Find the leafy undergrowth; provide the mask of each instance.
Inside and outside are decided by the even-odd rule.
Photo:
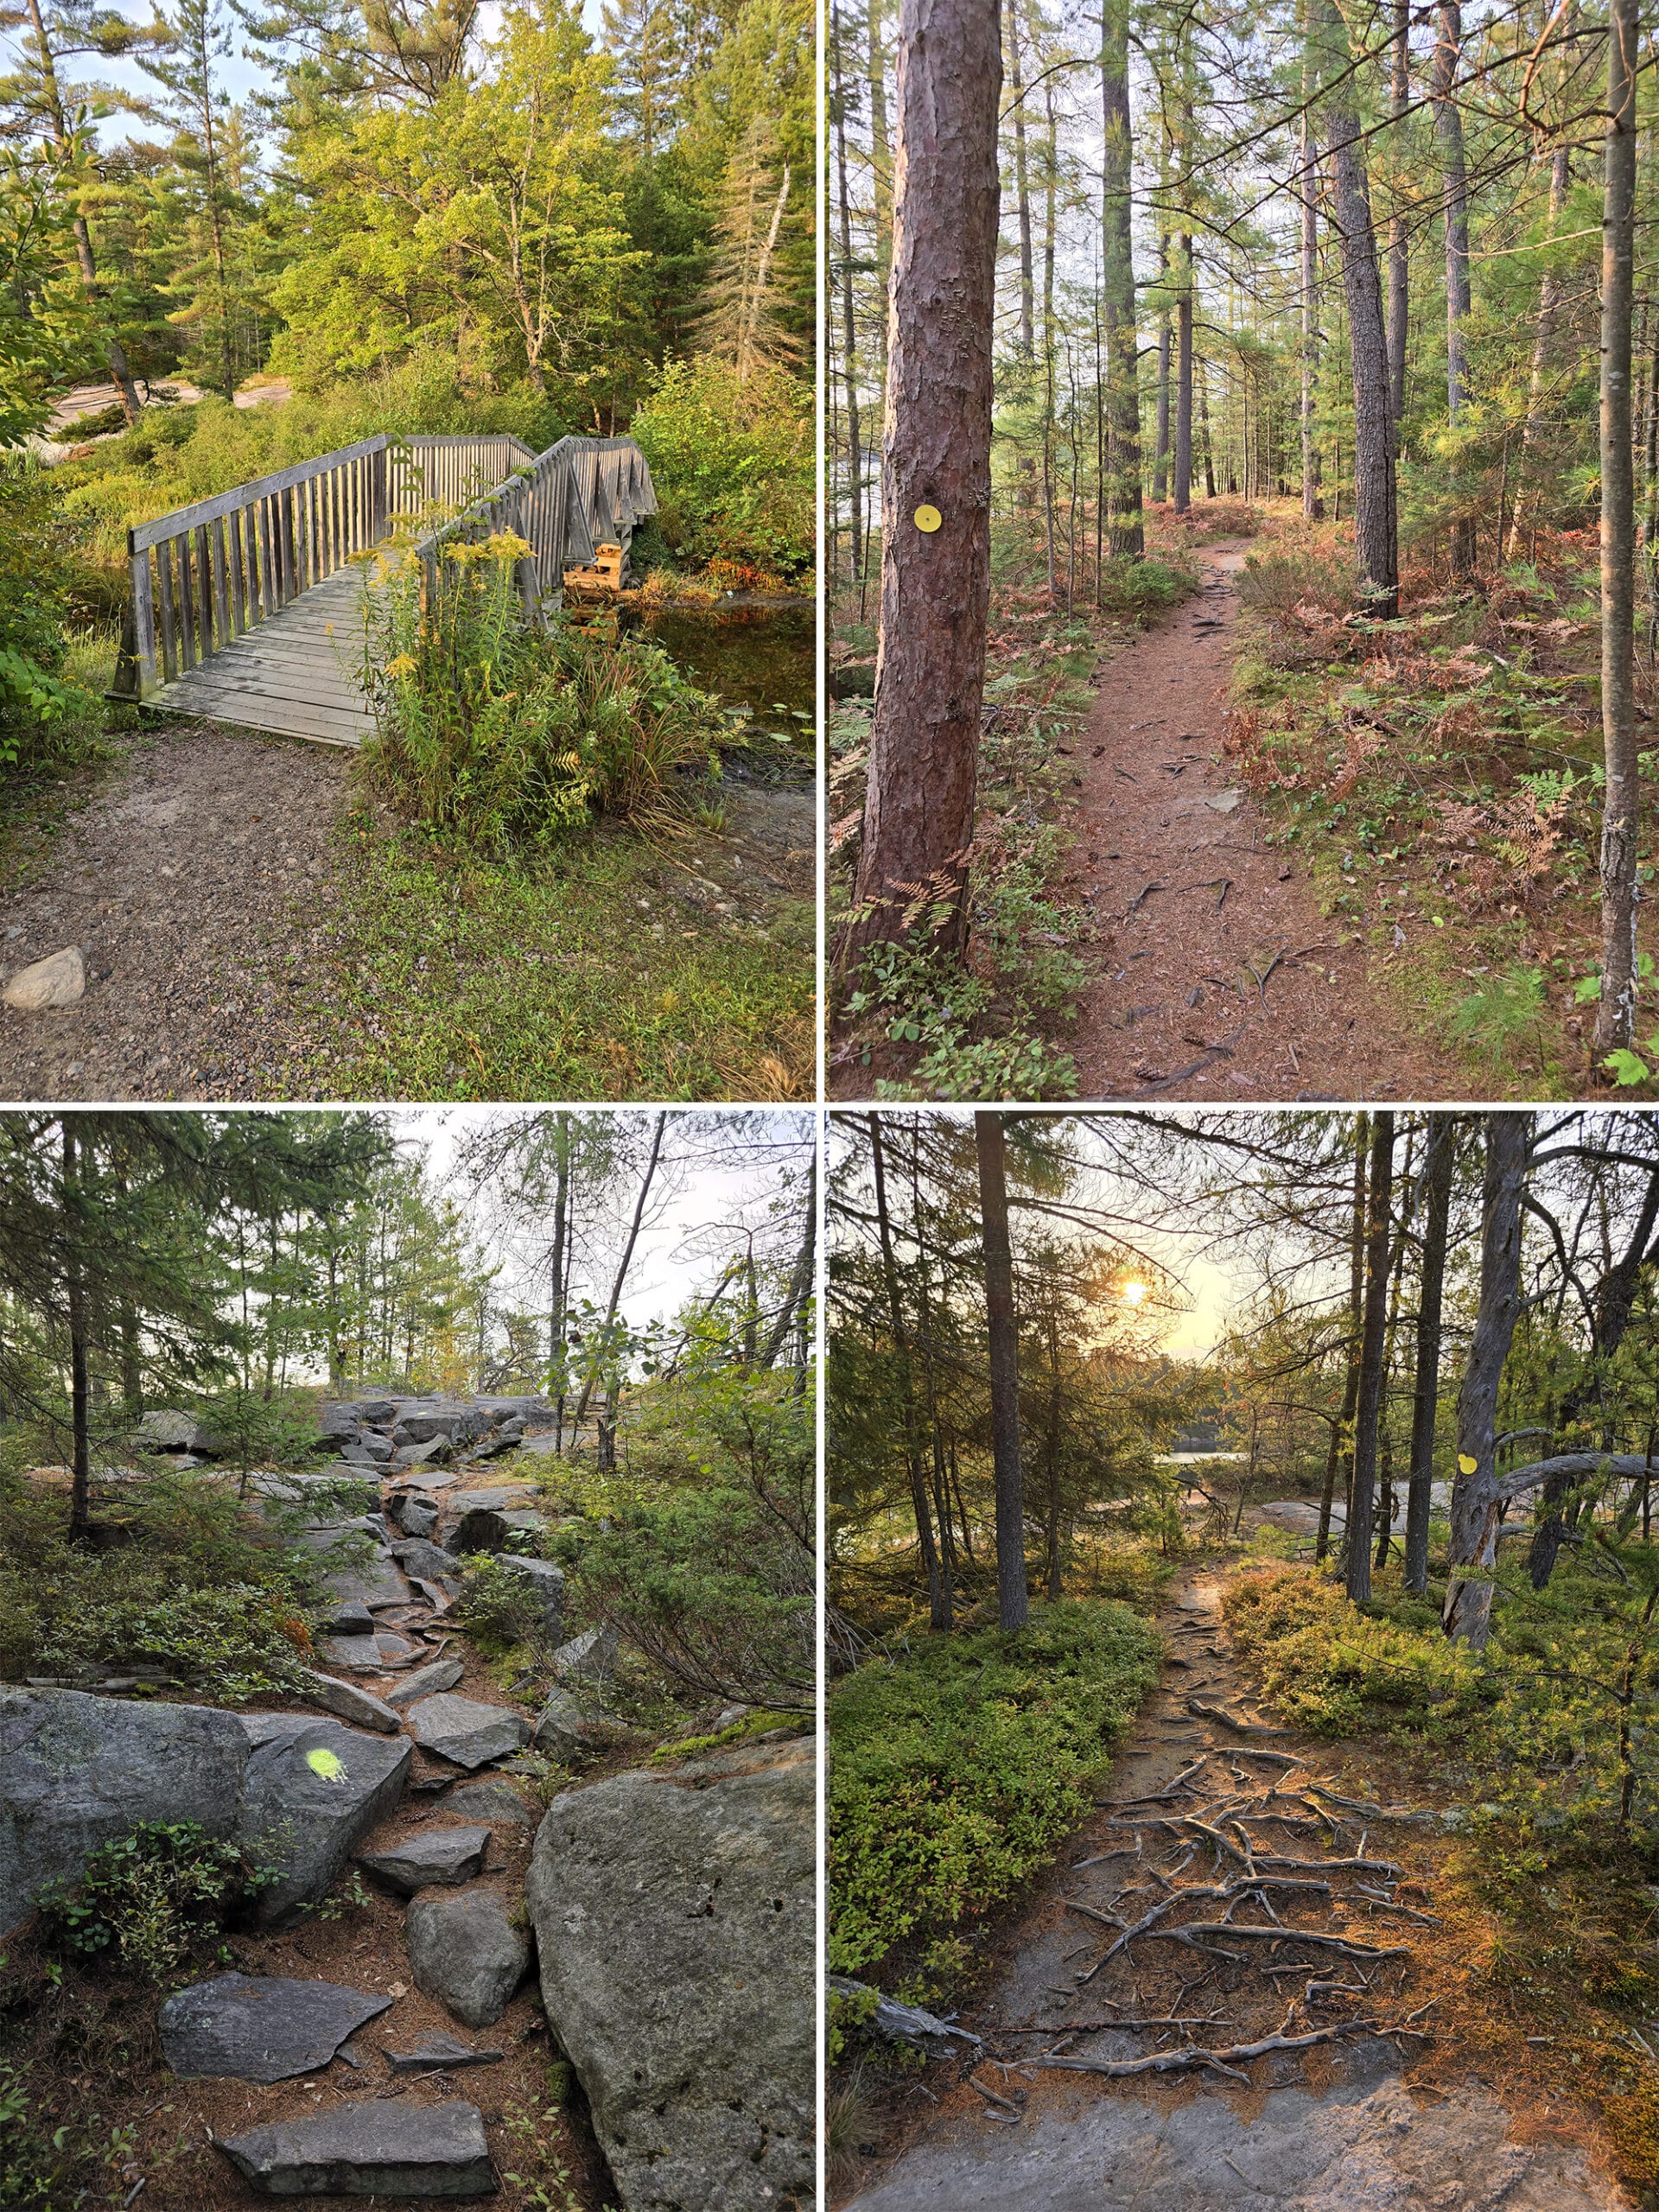
[[[1394,978],[1398,998],[1465,1056],[1475,1086],[1501,1095],[1568,1095],[1586,1079],[1599,948],[1598,862],[1601,790],[1596,543],[1593,531],[1540,533],[1532,558],[1449,587],[1423,568],[1406,565],[1401,620],[1382,625],[1353,615],[1351,531],[1280,518],[1238,579],[1243,611],[1227,747],[1241,779],[1275,819],[1277,842],[1300,849],[1332,916],[1351,925],[1377,953],[1376,972]],[[1655,1049],[1601,1072],[1645,1096],[1659,1057]],[[1637,1037],[1659,1029],[1659,995],[1650,986]],[[1638,652],[1638,696],[1648,704],[1652,677]]]
[[[830,1796],[829,1961],[837,1972],[878,1970],[901,1945],[920,1978],[903,1986],[918,1996],[959,1968],[966,1952],[959,1933],[1005,1902],[1086,1812],[1096,1783],[1160,1669],[1163,1643],[1156,1629],[1120,1603],[1071,1603],[1033,1608],[1028,1632],[1013,1641],[992,1628],[931,1638],[872,1657],[830,1689],[827,1713],[833,1754]]]
[[[1198,588],[1198,573],[1177,544],[1157,541],[1145,561],[1108,560],[1098,592],[1069,607],[1049,594],[1038,546],[1014,524],[995,528],[969,943],[960,955],[889,945],[874,949],[841,983],[835,1028],[836,1065],[861,1071],[857,1086],[883,1098],[1065,1098],[1077,1095],[1076,1069],[1062,1038],[1087,977],[1079,952],[1093,936],[1094,918],[1071,887],[1083,880],[1064,866],[1078,778],[1071,764],[1077,730],[1093,707],[1099,668],[1115,648]],[[829,720],[830,928],[848,911],[864,794],[873,702],[846,695],[850,671],[868,671],[876,635],[849,607],[831,617],[831,682],[844,696]]]
[[[347,819],[340,899],[327,947],[298,995],[297,1025],[304,1041],[286,1073],[295,1096],[468,1100],[554,1097],[693,1099],[804,1096],[810,1083],[815,918],[808,899],[788,901],[762,923],[708,916],[677,896],[677,849],[604,829],[530,859],[499,861],[385,821],[364,807]]]
[[[1371,1608],[1352,1607],[1332,1581],[1307,1568],[1281,1567],[1234,1580],[1223,1608],[1262,1694],[1284,1718],[1318,1734],[1346,1739],[1374,1777],[1346,1786],[1444,1804],[1450,1834],[1376,1825],[1373,1838],[1423,1853],[1433,1923],[1412,1941],[1418,1980],[1432,1990],[1434,2037],[1413,2074],[1427,2086],[1478,2072],[1532,2128],[1584,2144],[1583,2107],[1599,2112],[1607,2158],[1643,2208],[1659,2207],[1659,2049],[1651,2025],[1659,2012],[1659,1833],[1650,1796],[1639,1796],[1630,1822],[1618,1821],[1617,1723],[1600,1689],[1609,1656],[1630,1647],[1617,1605],[1592,1606],[1581,1576],[1567,1575],[1554,1601],[1527,1606],[1516,1576],[1499,1604],[1493,1643],[1480,1660],[1445,1644],[1433,1605],[1403,1596],[1389,1577]],[[1651,1654],[1646,1655],[1643,1697],[1652,1700]]]

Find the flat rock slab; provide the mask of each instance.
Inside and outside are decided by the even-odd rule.
[[[1577,2152],[1544,2141],[1523,2145],[1510,2139],[1507,2114],[1488,2089],[1470,2082],[1444,2102],[1418,2109],[1389,2057],[1377,2050],[1369,2064],[1357,2051],[1358,2075],[1316,2096],[1300,2087],[1278,2089],[1247,2120],[1230,2097],[1206,2090],[1170,2110],[1132,2094],[1079,2091],[1013,2127],[952,2118],[923,2138],[848,2207],[850,2212],[1426,2212],[1433,2205],[1473,2212],[1619,2212],[1623,2196],[1592,2175]]]
[[[438,1660],[409,1675],[388,1693],[387,1703],[392,1707],[404,1707],[452,1689],[463,1679],[464,1667],[461,1661]]]
[[[512,1924],[499,1898],[480,1889],[446,1897],[417,1897],[407,1910],[405,1929],[411,1968],[418,1988],[444,2005],[463,2024],[478,2029],[499,2019],[528,1968],[531,1948],[527,1932]]]
[[[482,1872],[492,1832],[486,1825],[455,1827],[423,1832],[385,1851],[359,1854],[359,1863],[408,1896],[427,1886],[456,1886]]]
[[[178,1992],[162,2005],[158,2024],[166,2063],[181,2079],[232,2078],[267,2084],[325,2068],[347,2037],[391,2005],[391,1999],[323,1982],[229,1973]]]
[[[423,1537],[413,1536],[393,1545],[393,1555],[405,1573],[413,1577],[443,1579],[458,1589],[459,1584],[455,1560],[450,1554]]]
[[[219,2146],[253,2186],[271,2196],[295,2196],[392,2195],[407,2197],[465,2198],[493,2195],[498,2187],[480,2112],[461,2100],[424,2107],[399,2098],[347,2104],[304,2118],[253,2128],[237,2137],[220,2139]]]
[[[352,1724],[388,1735],[398,1733],[401,1725],[398,1714],[386,1703],[355,1685],[308,1669],[304,1694],[306,1700]],[[360,1639],[372,1643],[374,1639]]]
[[[520,1794],[504,1780],[493,1777],[455,1786],[445,1798],[442,1809],[480,1821],[532,1826],[539,1822],[540,1812],[526,1804]]]
[[[467,2067],[500,2063],[506,2054],[499,2049],[471,2046],[442,2031],[433,2031],[411,2050],[399,2052],[386,2046],[383,2050],[390,2069],[395,2073],[424,2072],[439,2069],[454,2070]]]
[[[520,1749],[531,1739],[531,1726],[524,1718],[504,1708],[445,1693],[423,1699],[408,1709],[410,1732],[423,1749],[472,1770]]]

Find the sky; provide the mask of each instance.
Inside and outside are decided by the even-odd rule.
[[[232,52],[222,64],[223,81],[231,97],[239,101],[253,92],[271,90],[273,79],[259,60],[247,57],[248,37],[226,10],[232,31]],[[118,60],[104,63],[83,65],[86,77],[111,85],[124,93],[140,97],[155,94],[159,89],[132,60]],[[98,128],[103,143],[117,143],[129,136],[144,136],[148,127],[137,118],[119,111],[105,118]],[[498,0],[485,0],[478,18],[480,37],[489,37],[499,28],[502,11]],[[603,35],[603,0],[582,0],[582,20],[596,41]],[[133,0],[118,0],[120,12],[136,22],[146,23],[152,20],[153,10]]]

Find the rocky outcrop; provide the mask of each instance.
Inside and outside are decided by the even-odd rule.
[[[499,1898],[486,1890],[474,1890],[454,1897],[416,1898],[409,1907],[405,1926],[410,1966],[418,1988],[443,2005],[462,2024],[478,2029],[499,2020],[523,1979],[530,1961],[530,1941],[524,1931],[512,1923]]]
[[[413,1755],[408,1738],[367,1735],[333,1719],[292,1714],[238,1714],[184,1704],[134,1703],[70,1690],[0,1690],[0,1935],[22,1923],[47,1880],[74,1880],[97,1846],[146,1821],[196,1821],[209,1835],[234,1840],[251,1859],[275,1869],[276,1879],[258,1892],[257,1917],[278,1925],[322,1898],[368,1829],[399,1802]]]
[[[316,2070],[329,2064],[342,2043],[362,2026],[390,2008],[392,1999],[325,1982],[228,1973],[187,1988],[167,1999],[159,2010],[158,2027],[167,2065],[181,2079],[232,2078],[267,2084]]]
[[[556,1798],[537,1834],[527,1888],[548,2022],[578,2072],[626,2212],[772,2212],[811,2194],[814,2162],[815,1761],[804,1743],[702,1762],[674,1771],[628,1773]]]
[[[251,2185],[272,2196],[387,2195],[404,2197],[463,2198],[492,2195],[498,2186],[478,2108],[460,2100],[423,2107],[402,2098],[365,2101],[248,2130],[239,2136],[219,2139],[219,2146]]]

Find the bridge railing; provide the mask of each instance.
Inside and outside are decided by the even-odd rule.
[[[422,563],[429,602],[440,589],[442,547],[451,542],[474,542],[505,531],[523,537],[531,550],[516,563],[518,585],[531,620],[541,620],[543,601],[557,601],[566,569],[594,561],[599,543],[627,543],[635,523],[657,512],[656,496],[645,456],[631,438],[563,438],[420,542],[415,550]]]
[[[350,447],[285,468],[137,526],[129,531],[130,600],[111,696],[142,700],[203,661],[384,538],[395,515],[417,512],[425,502],[462,503],[535,455],[515,437],[493,435],[397,438],[382,433]]]

